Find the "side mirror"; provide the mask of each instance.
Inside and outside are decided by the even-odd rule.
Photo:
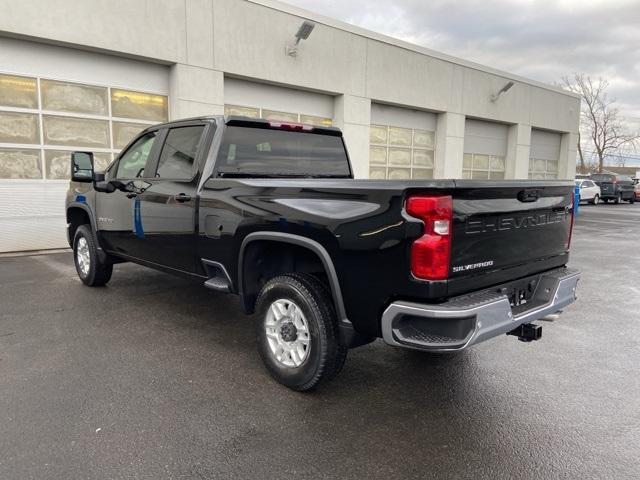
[[[71,153],[71,181],[87,183],[94,181],[94,173],[93,152],[80,152],[76,151]]]

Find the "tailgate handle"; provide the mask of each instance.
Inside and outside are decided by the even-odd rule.
[[[525,189],[518,192],[517,199],[522,202],[534,202],[538,200],[540,196],[540,190],[536,189]]]

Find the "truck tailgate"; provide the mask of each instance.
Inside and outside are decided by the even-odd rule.
[[[457,181],[453,197],[453,220],[450,279],[485,273],[489,271],[509,268],[564,254],[568,251],[568,242],[572,221],[572,182],[491,182],[480,184],[473,182]]]

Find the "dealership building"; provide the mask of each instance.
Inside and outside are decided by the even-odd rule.
[[[271,0],[60,0],[53,5],[46,0],[0,0],[0,205],[0,253],[66,247],[64,201],[69,175],[69,151],[92,150],[99,166],[105,167],[138,131],[151,124],[178,118],[227,113],[333,126],[342,128],[356,177],[383,179],[472,178],[477,179],[564,179],[574,177],[580,98],[555,87],[436,52]],[[295,45],[296,34],[305,20],[316,24],[308,37]]]

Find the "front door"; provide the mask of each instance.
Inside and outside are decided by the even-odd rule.
[[[196,199],[198,180],[198,165],[202,160],[202,147],[206,126],[202,124],[194,123],[169,128],[163,135],[164,141],[156,162],[151,166],[152,172],[145,180],[149,185],[143,193],[137,195],[136,199],[135,222],[142,258],[150,262],[184,272],[193,273],[197,271],[196,238]]]
[[[136,197],[134,193],[117,189],[111,193],[97,192],[96,204],[97,216],[97,223],[101,244],[106,250],[130,256],[137,257],[140,251],[136,228],[135,221]],[[146,177],[146,165],[157,153],[159,145],[158,138],[158,131],[151,131],[142,135],[125,150],[107,174],[107,180],[116,180],[124,184]]]

